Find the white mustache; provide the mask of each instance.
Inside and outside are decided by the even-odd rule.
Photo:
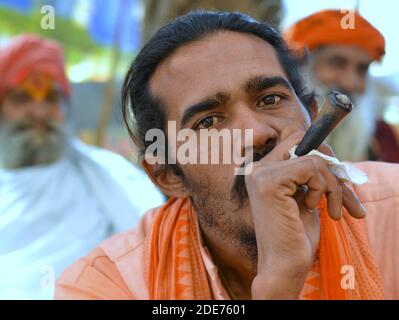
[[[60,125],[50,121],[44,121],[40,122],[34,121],[20,121],[15,123],[8,125],[10,133],[14,133],[26,131],[35,130],[35,127],[40,126],[44,127],[47,131],[51,132],[55,132],[59,131],[59,129]]]

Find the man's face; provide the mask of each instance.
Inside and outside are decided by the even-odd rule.
[[[327,91],[334,89],[340,90],[345,92],[353,97],[354,96],[363,94],[366,88],[366,84],[367,74],[369,66],[372,61],[371,57],[363,50],[354,46],[334,45],[330,45],[319,48],[312,53],[311,63],[313,80],[318,87],[326,88]]]
[[[63,114],[60,107],[61,97],[60,93],[52,79],[45,75],[36,73],[29,76],[16,87],[8,91],[4,99],[0,110],[2,118],[2,120],[9,123],[21,120],[29,119],[35,122],[35,129],[39,130],[43,130],[42,124],[49,121],[60,123],[63,121]]]
[[[199,41],[183,46],[159,65],[151,79],[150,86],[151,93],[162,101],[167,121],[176,121],[178,129],[189,128],[198,132],[201,129],[253,129],[253,148],[257,158],[262,157],[283,139],[295,132],[307,129],[311,121],[306,110],[300,103],[292,88],[272,46],[255,36],[233,32],[221,32]],[[213,228],[229,239],[237,243],[239,247],[248,246],[252,248],[256,244],[250,209],[247,203],[238,209],[237,202],[232,197],[232,190],[237,178],[234,172],[235,164],[178,164],[184,176],[185,187],[195,206],[202,228]],[[183,143],[178,141],[177,147]]]
[[[11,168],[15,168],[39,164],[49,163],[57,159],[61,151],[62,146],[62,130],[61,126],[64,118],[61,106],[61,94],[52,79],[44,75],[38,74],[33,74],[28,77],[16,87],[8,91],[1,102],[0,111],[0,162],[3,167]]]

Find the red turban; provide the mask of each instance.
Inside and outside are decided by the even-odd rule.
[[[12,40],[10,44],[0,49],[0,98],[4,95],[6,91],[16,86],[29,75],[34,72],[38,72],[49,76],[59,84],[65,96],[69,96],[70,92],[69,84],[65,73],[63,52],[62,48],[57,42],[41,38],[35,35],[20,35]]]
[[[343,13],[339,10],[324,10],[311,15],[301,20],[295,24],[285,32],[284,37],[290,47],[294,49],[303,49],[306,47],[311,51],[322,45],[347,45],[356,46],[364,50],[371,56],[373,60],[380,60],[385,53],[385,41],[383,35],[357,12],[354,12],[354,29],[345,29],[341,26],[341,22],[347,13]]]

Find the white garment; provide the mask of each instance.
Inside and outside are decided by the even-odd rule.
[[[161,205],[164,201],[164,197],[146,176],[144,172],[136,168],[122,157],[109,151],[85,145],[77,140],[72,140],[70,151],[58,161],[50,165],[18,169],[0,169],[0,299],[52,299],[55,280],[62,271],[80,257],[85,255],[111,234],[134,227],[140,217],[147,209]]]

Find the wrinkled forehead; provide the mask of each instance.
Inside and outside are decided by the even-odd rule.
[[[268,43],[262,39],[253,35],[238,32],[222,31],[180,48],[169,57],[160,63],[150,80],[150,90],[153,95],[161,100],[166,109],[167,119],[177,120],[183,114],[185,107],[202,100],[203,98],[218,92],[227,92],[232,95],[240,90],[243,84],[249,79],[256,76],[279,76],[287,78],[278,59],[275,49]]]

